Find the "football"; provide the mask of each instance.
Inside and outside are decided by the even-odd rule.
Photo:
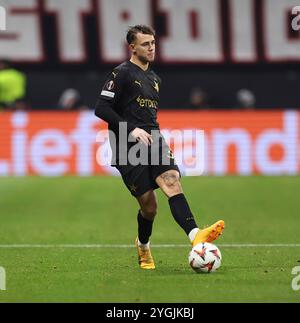
[[[217,270],[221,265],[222,256],[220,251],[216,245],[209,243],[200,243],[193,247],[189,254],[188,260],[190,265],[192,269],[198,273],[211,273]]]

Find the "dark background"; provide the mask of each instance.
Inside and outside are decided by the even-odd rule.
[[[209,104],[218,109],[231,109],[236,107],[235,95],[237,90],[245,87],[253,91],[256,96],[256,108],[263,109],[300,108],[300,65],[284,65],[232,66],[202,66],[198,65],[178,66],[170,66],[154,65],[153,68],[162,79],[161,98],[160,109],[180,109],[189,107],[189,94],[193,88],[199,86],[209,94]],[[87,70],[78,68],[73,68],[41,71],[22,67],[22,70],[26,72],[28,77],[28,98],[34,109],[45,108],[54,108],[63,89],[67,87],[75,88],[80,91],[85,102],[92,108],[96,100],[106,76],[114,66],[106,66]]]

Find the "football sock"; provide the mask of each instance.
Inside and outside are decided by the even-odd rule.
[[[143,249],[149,249],[150,247],[150,242],[149,242],[145,244],[142,244],[138,239],[138,246]]]
[[[193,242],[199,230],[199,228],[196,228],[192,229],[188,235],[189,238],[191,242]]]
[[[153,221],[146,219],[142,216],[141,211],[140,212],[139,210],[137,220],[138,218],[138,237],[139,241],[142,245],[146,245],[149,241],[149,237],[150,237],[152,233]]]
[[[193,229],[198,229],[198,227],[196,223],[187,201],[184,195],[184,194],[181,193],[170,198],[169,201],[170,208],[173,216],[175,220],[186,233],[188,235],[190,234]],[[194,230],[192,235],[196,234]]]

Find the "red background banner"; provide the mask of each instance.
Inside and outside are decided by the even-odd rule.
[[[180,133],[186,130],[204,130],[204,142],[201,152],[204,162],[204,173],[201,167],[192,173],[186,172],[185,165],[179,165],[184,173],[188,174],[224,175],[231,174],[250,175],[254,174],[273,175],[295,175],[300,173],[299,151],[300,145],[299,126],[299,113],[294,111],[258,112],[249,112],[227,111],[223,112],[161,111],[159,115],[159,122],[163,133],[168,137],[175,130]],[[92,112],[33,112],[29,113],[0,113],[0,176],[22,176],[31,175],[52,176],[75,175],[86,176],[100,174],[116,174],[115,170],[108,165],[100,166],[97,162],[96,157],[97,153],[104,154],[109,150],[107,144],[101,145],[98,141],[104,141],[104,134],[107,127],[105,123],[95,117]],[[182,147],[175,147],[170,140],[176,158],[182,154]]]

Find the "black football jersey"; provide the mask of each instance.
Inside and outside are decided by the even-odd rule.
[[[157,121],[157,113],[159,102],[159,95],[161,83],[161,79],[155,74],[153,70],[149,68],[145,71],[135,64],[129,61],[126,61],[114,69],[107,79],[103,88],[102,89],[99,100],[105,100],[109,102],[116,113],[125,121],[139,128],[141,128],[149,132],[153,129],[159,129],[159,125]],[[109,124],[109,129],[114,130],[111,126]]]

